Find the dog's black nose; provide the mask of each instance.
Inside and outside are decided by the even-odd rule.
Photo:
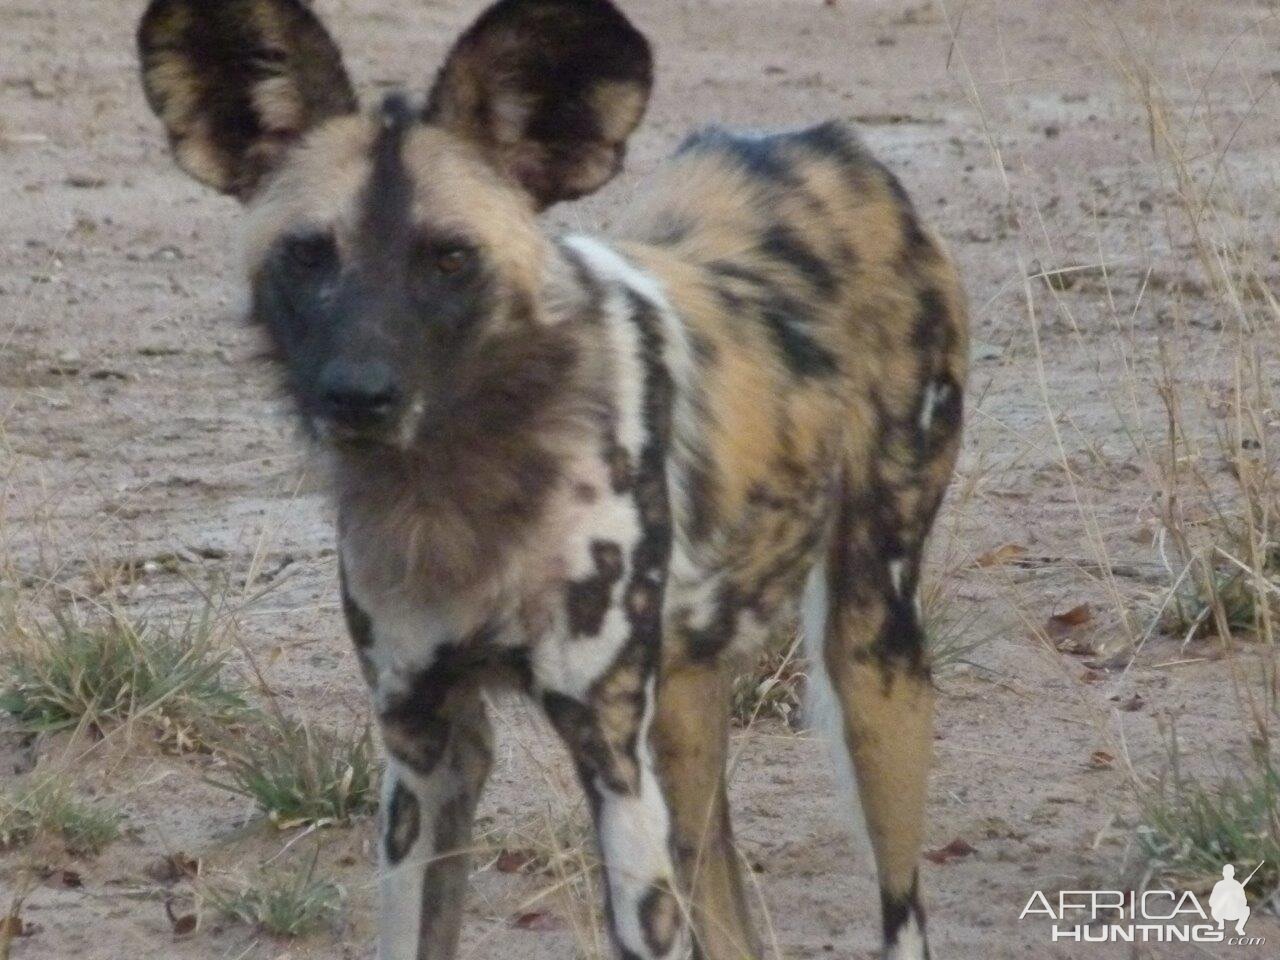
[[[390,366],[379,360],[333,360],[325,365],[320,375],[319,394],[324,416],[342,425],[355,427],[376,425],[390,417],[399,405],[401,394]]]

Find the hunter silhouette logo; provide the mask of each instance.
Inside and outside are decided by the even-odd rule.
[[[1266,938],[1245,936],[1245,926],[1251,915],[1245,888],[1266,861],[1262,861],[1242,882],[1235,880],[1235,865],[1226,864],[1208,899],[1208,911],[1194,892],[1154,889],[1140,892],[1120,890],[1062,890],[1050,896],[1041,891],[1034,892],[1019,916],[1020,920],[1041,916],[1051,923],[1050,936],[1052,942],[1067,941],[1087,943],[1223,943],[1233,946],[1261,946]],[[1234,924],[1234,932],[1227,929],[1227,923]]]
[[[1251,914],[1244,888],[1263,864],[1261,862],[1242,884],[1234,879],[1235,867],[1229,863],[1222,868],[1223,879],[1217,883],[1210,894],[1209,903],[1211,915],[1220,927],[1224,927],[1227,921],[1236,921],[1236,934],[1243,937],[1245,925]]]

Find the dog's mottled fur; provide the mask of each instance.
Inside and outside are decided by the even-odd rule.
[[[931,690],[916,595],[922,549],[958,452],[967,351],[964,301],[952,265],[896,180],[842,123],[748,137],[714,129],[691,136],[642,193],[616,241],[544,234],[535,217],[540,208],[593,191],[615,174],[649,97],[651,62],[646,40],[606,0],[501,0],[462,35],[420,107],[397,95],[361,115],[336,46],[301,0],[153,0],[138,31],[145,89],[184,170],[249,204],[247,246],[253,310],[304,424],[326,455],[338,508],[343,607],[374,700],[389,758],[383,817],[379,954],[385,960],[444,960],[456,951],[473,812],[493,757],[481,692],[503,684],[536,697],[573,756],[598,827],[613,940],[624,959],[760,958],[733,847],[724,778],[730,671],[807,593],[805,629],[836,699],[879,870],[887,957],[927,957],[917,878],[931,740]]]

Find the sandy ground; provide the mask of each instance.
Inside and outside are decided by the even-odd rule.
[[[1155,632],[1131,667],[1105,665],[1125,608],[1143,631],[1165,575],[1151,542],[1157,480],[1121,424],[1158,429],[1161,410],[1152,384],[1160,336],[1213,383],[1231,375],[1188,245],[1177,239],[1175,193],[1153,156],[1147,115],[1112,53],[1148,63],[1176,115],[1194,120],[1188,151],[1221,163],[1251,204],[1249,218],[1274,224],[1278,43],[1274,4],[1242,0],[1142,2],[823,0],[634,0],[626,5],[658,49],[658,90],[623,177],[596,199],[553,213],[557,225],[606,228],[615,206],[690,128],[710,121],[763,128],[854,116],[953,245],[972,298],[977,347],[965,459],[934,550],[955,611],[986,639],[968,667],[943,675],[929,848],[963,837],[976,852],[924,870],[937,958],[1276,957],[1280,925],[1261,915],[1249,927],[1268,947],[1205,948],[1050,945],[1044,925],[1017,917],[1033,890],[1126,886],[1134,876],[1132,767],[1145,775],[1161,768],[1160,717],[1180,717],[1189,748],[1228,754],[1244,739],[1227,663]],[[234,203],[211,195],[173,168],[137,85],[131,34],[141,3],[2,1],[0,9],[0,548],[8,598],[34,610],[64,594],[113,601],[137,613],[190,608],[205,589],[239,600],[268,588],[236,614],[236,632],[288,710],[345,730],[364,721],[363,690],[339,622],[330,518],[239,315]],[[80,785],[127,810],[129,835],[99,856],[74,863],[84,885],[68,889],[54,874],[31,894],[23,913],[36,932],[13,945],[15,959],[370,958],[370,825],[324,832],[324,863],[348,892],[340,929],[298,942],[276,941],[210,916],[195,935],[176,940],[162,906],[170,890],[151,869],[167,853],[205,857],[211,869],[241,869],[276,856],[290,837],[252,824],[252,804],[201,783],[213,759],[167,756],[142,738],[109,740],[76,766]],[[781,957],[873,957],[879,913],[869,858],[849,840],[822,743],[769,722],[740,735],[733,793],[740,842]],[[480,7],[474,0],[317,0],[366,96],[397,82],[424,85],[449,39]],[[580,816],[557,748],[528,708],[502,704],[501,759],[482,809],[483,825],[498,832],[532,816]],[[521,930],[511,920],[547,881],[479,868],[463,957],[570,957],[575,939],[563,915]],[[1081,633],[1105,654],[1091,658],[1049,650],[1031,628],[1084,601],[1096,611]],[[27,769],[32,750],[0,722],[0,779]],[[0,905],[7,897],[31,851],[0,852]],[[1018,565],[976,567],[974,558],[1010,542],[1028,550]],[[1059,292],[1026,274],[1090,264]],[[1098,576],[1099,544],[1118,565],[1114,578]],[[132,570],[103,591],[95,583],[110,571]]]

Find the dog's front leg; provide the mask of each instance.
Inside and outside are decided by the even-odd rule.
[[[376,641],[374,625],[344,589],[344,605],[350,627],[377,705],[379,725],[389,758],[383,785],[379,861],[378,960],[452,960],[457,948],[470,865],[471,832],[476,804],[493,762],[492,733],[479,687],[437,658],[409,676],[380,674],[373,666],[372,647]]]

